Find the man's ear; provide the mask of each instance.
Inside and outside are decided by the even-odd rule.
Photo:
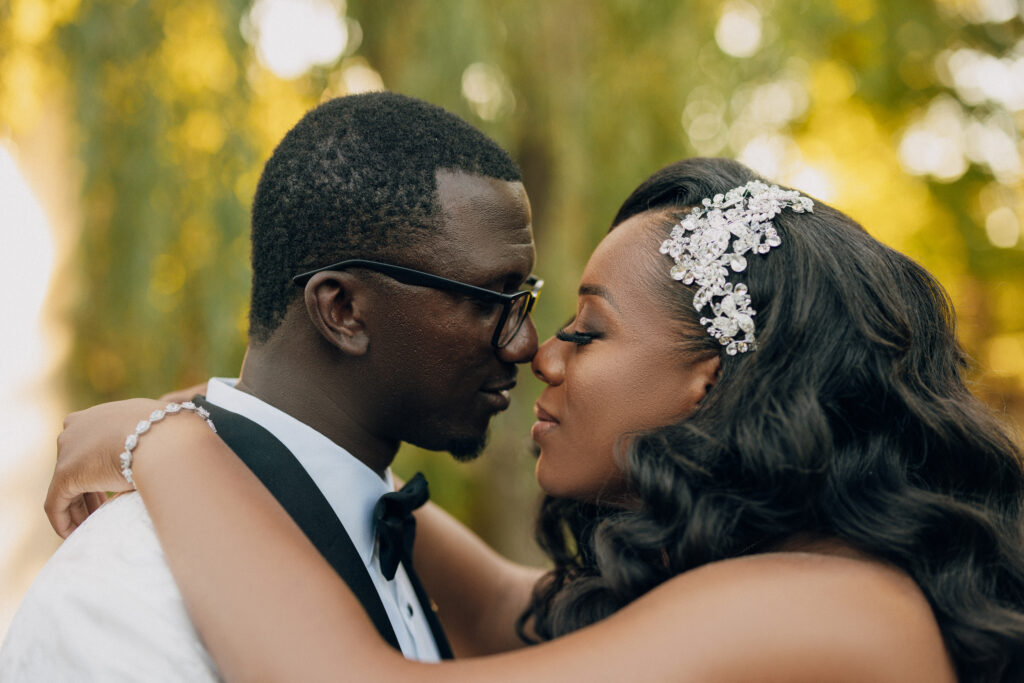
[[[346,354],[353,356],[360,356],[366,353],[370,341],[364,319],[368,306],[366,282],[348,272],[324,271],[313,276],[305,286],[304,297],[307,312],[313,325],[328,342]]]

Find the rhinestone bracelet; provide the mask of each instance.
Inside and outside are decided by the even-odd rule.
[[[216,432],[216,428],[210,417],[209,411],[191,401],[181,403],[171,402],[162,410],[155,410],[149,415],[149,419],[140,421],[136,426],[134,431],[128,435],[125,441],[125,450],[120,456],[121,472],[127,482],[134,488],[135,484],[131,467],[133,460],[133,450],[137,447],[140,436],[149,431],[153,424],[162,420],[165,416],[177,414],[183,411],[192,412],[200,418],[204,420],[211,430]]]

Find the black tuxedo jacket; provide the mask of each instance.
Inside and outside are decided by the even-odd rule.
[[[355,594],[380,633],[394,648],[400,649],[397,638],[380,597],[364,564],[349,536],[321,492],[295,457],[281,442],[262,426],[242,416],[206,402],[205,397],[197,396],[193,401],[208,410],[221,438],[263,483]],[[430,601],[411,566],[406,564],[406,569],[443,659],[452,659],[451,650]]]

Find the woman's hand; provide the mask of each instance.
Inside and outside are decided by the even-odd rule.
[[[106,500],[108,492],[120,492],[133,489],[121,474],[120,454],[124,449],[125,437],[153,411],[163,407],[164,403],[148,399],[130,399],[96,406],[68,415],[64,421],[64,428],[57,440],[57,460],[44,507],[52,527],[62,538],[66,537]]]

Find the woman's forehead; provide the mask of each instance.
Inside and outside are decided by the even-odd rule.
[[[607,234],[598,245],[588,262],[584,274],[584,280],[595,277],[608,278],[616,278],[626,277],[627,281],[636,280],[630,274],[638,276],[643,272],[656,267],[656,261],[665,259],[658,251],[658,246],[668,231],[659,229],[666,218],[662,213],[646,212],[632,217],[618,225]],[[671,263],[666,261],[666,277]]]
[[[618,303],[616,314],[625,324],[647,328],[654,318],[666,322],[663,307],[651,286],[656,285],[659,272],[667,279],[671,262],[657,251],[668,230],[660,230],[665,219],[662,213],[644,213],[628,219],[610,231],[595,250],[585,269],[581,284],[581,295],[589,289],[601,289]]]

